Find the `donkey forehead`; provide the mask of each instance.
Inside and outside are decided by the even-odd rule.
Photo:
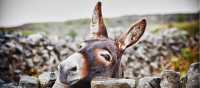
[[[97,39],[93,40],[87,40],[83,42],[86,43],[86,48],[89,49],[99,48],[107,50],[111,52],[112,51],[118,50],[117,49],[116,42],[114,40],[110,39]]]

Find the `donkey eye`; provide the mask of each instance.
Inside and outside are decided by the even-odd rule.
[[[104,60],[110,61],[111,59],[110,55],[106,54],[101,54],[101,56],[102,56],[106,59]]]

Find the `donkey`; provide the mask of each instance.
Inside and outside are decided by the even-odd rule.
[[[58,65],[58,76],[54,85],[53,88],[90,88],[90,81],[95,77],[100,76],[116,78],[122,77],[122,73],[123,73],[121,64],[120,63],[122,55],[126,48],[127,48],[136,43],[143,34],[145,30],[146,24],[146,19],[142,19],[133,24],[128,31],[128,32],[122,34],[118,39],[113,40],[115,39],[108,38],[108,33],[107,35],[106,27],[103,20],[101,8],[101,2],[97,2],[93,13],[91,22],[90,27],[90,31],[87,38],[83,43],[81,49],[63,61]]]

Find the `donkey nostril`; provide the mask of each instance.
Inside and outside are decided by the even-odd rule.
[[[100,71],[96,71],[96,74],[100,74],[102,72]]]
[[[69,70],[72,71],[76,71],[77,69],[77,67],[73,67]]]

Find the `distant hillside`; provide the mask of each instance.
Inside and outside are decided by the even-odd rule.
[[[57,34],[61,36],[64,35],[69,34],[69,32],[75,32],[79,34],[80,35],[85,34],[87,31],[84,29],[89,29],[89,25],[90,19],[86,18],[87,19],[80,19],[63,22],[55,22],[37,23],[33,23],[25,24],[21,26],[16,27],[4,28],[0,28],[0,31],[26,31],[23,33],[28,34],[34,32],[44,32],[48,34]],[[146,17],[149,25],[154,24],[162,24],[174,22],[180,22],[187,21],[198,20],[199,18],[199,13],[195,13],[191,14],[169,14],[165,15],[161,14],[155,15],[130,15],[118,17],[112,18],[105,18],[105,22],[108,28],[117,27],[119,27],[118,26],[127,28],[129,25],[138,20],[144,17]]]

